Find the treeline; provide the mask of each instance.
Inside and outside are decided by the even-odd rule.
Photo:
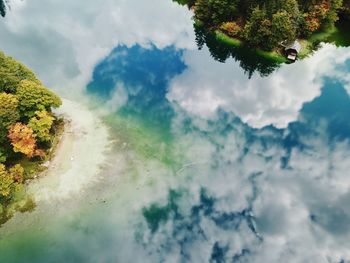
[[[188,6],[194,10],[196,21],[211,30],[219,30],[231,37],[238,38],[251,46],[261,48],[265,50],[271,50],[278,46],[283,41],[287,42],[300,38],[306,38],[316,31],[333,26],[338,19],[341,12],[346,13],[350,11],[350,0],[319,0],[187,0]]]
[[[61,103],[60,98],[45,87],[28,68],[11,58],[7,57],[0,51],[0,216],[5,213],[8,206],[18,198],[18,194],[23,192],[23,185],[26,179],[26,167],[22,167],[21,163],[28,163],[44,159],[48,150],[52,144],[52,140],[54,136],[53,127],[55,123],[55,118],[52,113],[52,108],[60,107]]]

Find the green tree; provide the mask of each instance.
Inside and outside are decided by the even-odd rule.
[[[59,97],[42,85],[32,81],[28,80],[22,80],[17,88],[16,95],[19,101],[19,109],[21,116],[24,116],[28,118],[32,118],[37,111],[46,111],[51,112],[51,108],[56,108],[60,106],[62,102]]]
[[[0,165],[0,197],[8,199],[11,199],[17,191],[21,189],[21,184],[23,183],[24,177],[24,170],[22,166],[18,164],[12,167],[8,170],[6,169],[5,165],[1,164]]]
[[[5,149],[5,147],[4,149],[1,145],[0,148],[0,164],[6,162],[7,158],[7,153]]]
[[[284,41],[291,41],[295,39],[296,37],[296,28],[288,12],[286,11],[280,11],[273,15],[272,20],[272,39],[271,41],[275,47],[276,46],[281,42]]]
[[[35,76],[33,72],[28,69],[27,67],[15,60],[10,57],[7,57],[4,53],[0,51],[0,92],[15,93],[18,85],[19,85],[20,81],[25,80],[30,80],[39,84],[41,83]]]
[[[24,168],[19,164],[17,164],[15,165],[9,169],[9,173],[11,177],[12,177],[15,182],[19,183],[23,183],[24,181]]]
[[[4,93],[0,93],[0,125],[5,127],[7,128],[18,120],[20,117],[18,110],[18,100],[16,96],[11,94]]]
[[[15,95],[4,93],[0,93],[0,142],[3,146],[4,145],[7,135],[8,128],[17,121],[18,121],[20,117],[18,109],[18,101]],[[2,150],[0,155],[4,157],[5,151],[6,150]]]
[[[197,20],[199,20],[205,24],[211,26],[215,26],[220,24],[224,22],[231,21],[237,14],[236,1],[228,0],[197,0],[195,6],[195,11],[196,9],[195,16]]]
[[[11,192],[11,189],[15,181],[14,180],[13,176],[7,171],[5,166],[2,164],[0,164],[0,196],[5,197],[5,198],[10,196]]]
[[[50,131],[52,127],[53,123],[55,119],[51,114],[44,110],[45,111],[38,111],[36,112],[34,117],[31,118],[28,124],[28,127],[32,128],[36,136],[36,139],[40,142],[49,142],[51,139]]]
[[[338,14],[340,9],[342,8],[343,4],[343,0],[330,0],[330,9],[326,17],[325,21],[325,25],[328,26],[333,26],[336,21],[338,21],[339,17]]]
[[[247,43],[251,45],[256,47],[260,47],[266,50],[269,50],[273,48],[275,43],[272,41],[272,33],[271,29],[272,25],[271,21],[268,18],[265,10],[259,8],[255,8],[251,15],[251,16],[245,27],[244,32]]]

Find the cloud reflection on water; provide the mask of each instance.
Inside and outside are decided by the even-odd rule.
[[[254,127],[259,128],[270,125],[280,128],[286,128],[290,122],[295,121],[304,103],[311,101],[319,95],[323,82],[323,78],[327,76],[331,77],[340,72],[335,69],[345,63],[350,57],[349,49],[337,47],[327,44],[311,57],[291,65],[285,65],[267,77],[261,77],[255,74],[249,81],[236,62],[228,60],[225,64],[221,64],[211,59],[208,51],[200,52],[191,51],[185,52],[184,61],[188,68],[184,73],[172,80],[168,99],[178,103],[190,113],[207,118],[214,118],[218,109],[233,112],[245,122]],[[344,74],[341,79],[346,80]]]
[[[163,190],[143,202],[145,222],[137,232],[139,242],[149,255],[149,260],[159,262],[206,262],[212,260],[238,260],[252,262],[279,262],[283,260],[296,262],[311,261],[324,262],[328,258],[333,262],[349,258],[348,243],[350,236],[345,223],[349,215],[344,205],[348,200],[350,181],[346,178],[350,163],[346,157],[349,153],[349,126],[346,121],[350,108],[350,100],[345,88],[347,84],[345,62],[349,54],[347,49],[337,49],[329,44],[307,61],[283,68],[269,78],[254,78],[248,81],[238,67],[236,75],[242,78],[241,83],[230,74],[236,67],[230,63],[226,64],[212,63],[208,55],[195,51],[185,51],[184,63],[188,66],[183,72],[171,79],[168,87],[141,81],[136,84],[149,91],[146,97],[156,100],[149,105],[143,96],[130,98],[122,107],[132,107],[134,111],[145,115],[146,119],[160,119],[164,112],[154,111],[160,104],[168,104],[164,91],[168,90],[167,98],[172,98],[177,83],[181,81],[181,98],[192,103],[192,111],[180,100],[173,100],[172,109],[167,106],[168,111],[174,111],[170,118],[174,144],[170,144],[175,156],[181,154],[184,166],[176,178],[176,183],[163,177],[158,177],[151,189]],[[253,95],[255,91],[264,96],[265,102],[282,100],[288,97],[292,102],[287,115],[273,103],[264,105],[268,110],[261,116],[268,127],[256,129],[242,122],[231,108],[241,101],[240,90],[248,87]],[[116,61],[108,60],[107,67],[114,72],[122,71],[122,66],[148,68],[149,53],[160,53],[153,49],[138,53],[137,59],[129,60],[127,55]],[[115,83],[122,83],[124,88],[132,92],[135,83],[130,84],[127,76],[118,74],[105,75],[112,83],[106,86],[113,93]],[[225,106],[215,108],[214,113],[200,106],[208,100],[212,100],[214,96],[221,96]],[[247,93],[242,96],[251,102],[244,105],[246,109],[255,111],[254,104],[260,103],[259,96],[249,97]],[[151,79],[152,72],[138,69],[138,79]],[[285,117],[285,129],[278,129],[270,125]],[[290,73],[291,69],[301,74],[297,83],[292,81],[296,73]],[[324,67],[314,66],[319,59],[323,63]],[[157,77],[168,76],[169,72],[165,70]],[[164,193],[164,182],[171,191]],[[192,56],[196,59],[195,63],[187,58]],[[211,91],[208,97],[202,89]],[[93,85],[100,86],[96,78]],[[237,85],[224,85],[236,81]],[[172,59],[173,63],[181,63],[176,59]],[[199,97],[190,97],[195,92]],[[289,82],[291,86],[280,85]],[[269,115],[273,110],[279,113]],[[303,78],[304,71],[309,74]],[[189,82],[182,80],[183,75]],[[225,89],[231,89],[232,95]]]
[[[62,4],[57,0],[43,4],[41,0],[17,2],[0,28],[2,49],[32,66],[47,84],[69,95],[72,88],[83,88],[92,75],[94,66],[118,44],[124,44],[126,54],[139,44],[134,60],[118,58],[116,66],[112,51],[108,68],[101,67],[112,81],[107,97],[112,96],[107,108],[118,117],[121,109],[129,107],[130,116],[149,123],[163,123],[165,115],[168,123],[154,134],[160,146],[168,144],[174,164],[159,159],[147,149],[145,157],[135,150],[140,143],[149,144],[148,137],[140,138],[128,150],[128,143],[123,150],[123,158],[110,165],[106,179],[109,185],[92,193],[111,195],[107,205],[96,204],[86,215],[79,211],[81,205],[77,199],[76,213],[61,221],[61,216],[40,235],[29,233],[27,243],[19,236],[12,237],[14,246],[8,248],[15,262],[21,256],[30,255],[34,262],[47,262],[48,256],[61,262],[71,260],[86,262],[112,261],[175,262],[237,261],[245,262],[337,262],[350,259],[348,221],[350,217],[348,206],[350,181],[347,174],[350,169],[347,120],[350,102],[345,89],[349,84],[347,60],[350,56],[350,49],[338,49],[328,44],[307,60],[283,67],[265,79],[257,76],[248,81],[237,62],[229,61],[224,65],[214,61],[207,50],[195,51],[190,13],[170,1],[106,1],[98,6],[95,1],[72,1]],[[133,164],[124,175],[126,183],[119,185],[117,167]],[[150,61],[159,61],[160,65],[153,71],[149,71]],[[31,248],[18,255],[18,244]],[[169,133],[172,139],[164,142],[161,133]],[[106,88],[106,83],[97,82],[95,88],[101,93],[100,85]],[[123,227],[118,224],[121,217],[125,220]],[[149,132],[146,128],[140,132],[141,136]],[[0,258],[5,254],[10,262],[10,254],[0,253]],[[188,68],[177,68],[183,62]],[[125,74],[118,74],[121,69],[128,70]],[[180,163],[180,167],[174,172],[173,168]]]

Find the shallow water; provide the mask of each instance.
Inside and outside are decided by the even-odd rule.
[[[39,205],[35,212],[18,215],[0,229],[0,262],[345,262],[350,261],[349,150],[350,125],[348,121],[350,110],[350,49],[326,44],[311,57],[293,64],[274,68],[269,75],[256,72],[250,75],[239,60],[229,58],[223,63],[217,61],[206,45],[198,51],[190,12],[172,1],[148,0],[141,2],[134,0],[105,1],[99,5],[92,1],[51,1],[43,5],[42,1],[13,1],[12,11],[0,26],[1,49],[32,67],[43,81],[64,97],[86,105],[108,125],[111,150],[100,152],[100,160],[106,159],[95,178],[70,197]],[[86,169],[95,168],[90,161],[82,164]]]

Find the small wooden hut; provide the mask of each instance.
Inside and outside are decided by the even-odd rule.
[[[296,61],[297,57],[300,52],[302,48],[300,43],[296,40],[295,41],[285,46],[285,50],[288,60],[292,61],[292,62]]]

